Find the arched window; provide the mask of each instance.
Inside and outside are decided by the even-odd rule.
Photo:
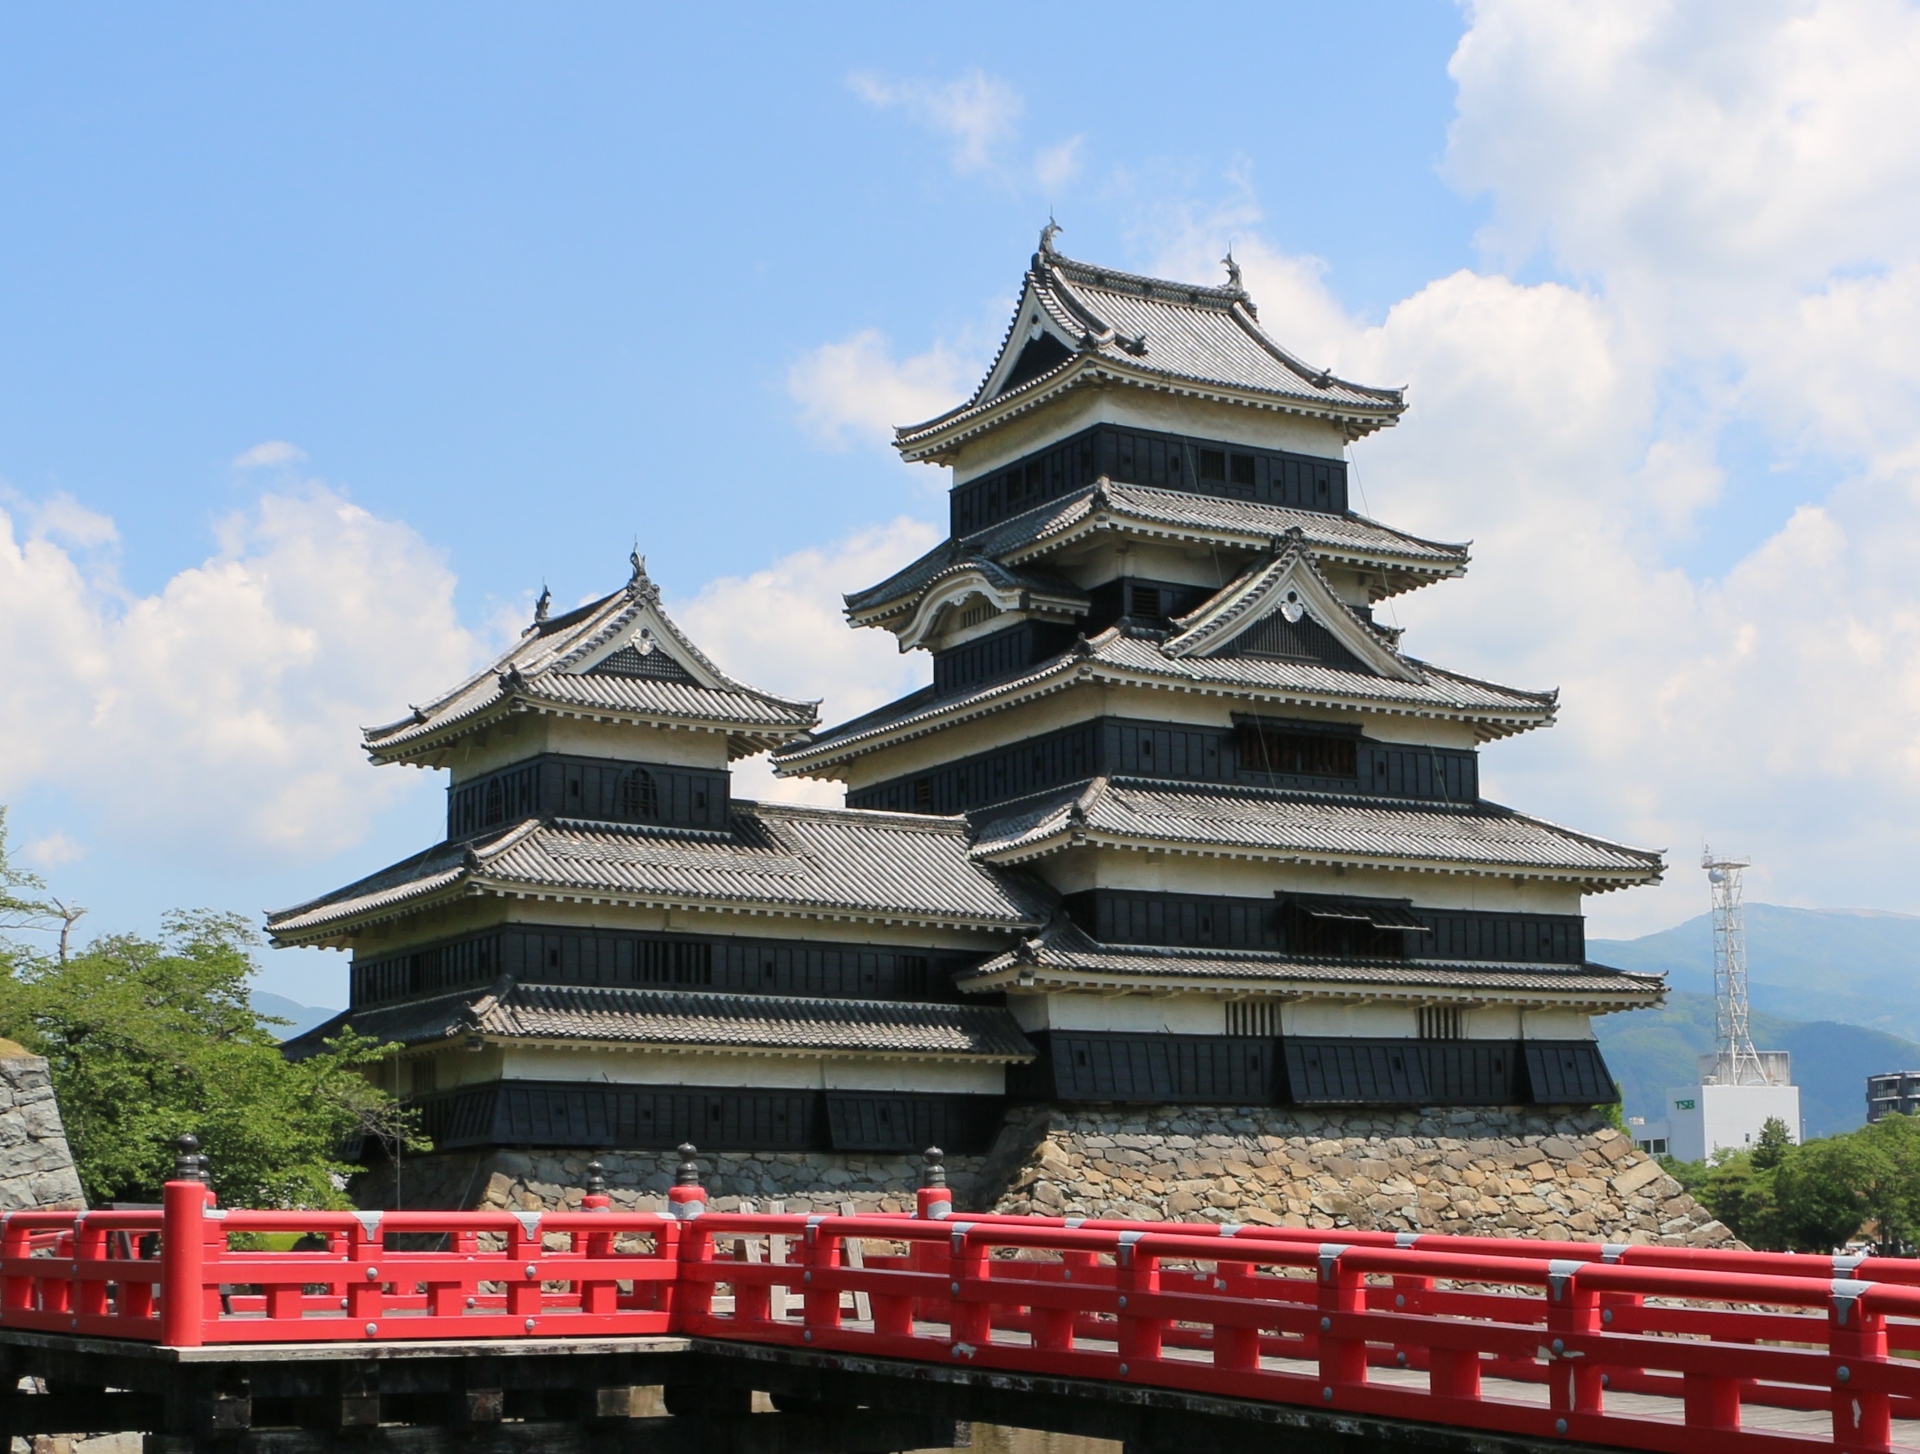
[[[651,773],[641,768],[634,768],[622,778],[620,803],[622,816],[628,820],[649,821],[657,818],[659,810],[657,785]]]

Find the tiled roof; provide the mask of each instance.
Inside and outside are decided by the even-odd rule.
[[[929,924],[1012,931],[1044,919],[1043,897],[1013,878],[971,861],[966,826],[962,819],[735,801],[728,832],[532,820],[468,845],[445,845],[307,904],[270,916],[268,930],[280,944],[338,941],[370,923],[414,912],[424,901],[472,894],[770,911],[827,918]]]
[[[1127,684],[1220,695],[1270,705],[1353,707],[1378,713],[1458,720],[1472,724],[1483,741],[1502,737],[1552,722],[1558,695],[1503,687],[1444,670],[1410,657],[1401,658],[1420,678],[1410,681],[1306,661],[1262,656],[1167,657],[1158,637],[1115,628],[1014,676],[941,696],[930,686],[867,714],[776,750],[772,762],[783,775],[811,774],[886,743],[909,739],[1083,683]]]
[[[705,1047],[735,1051],[866,1053],[1012,1061],[1030,1060],[1035,1053],[1006,1009],[988,1006],[824,999],[522,983],[507,978],[484,992],[468,991],[420,1002],[347,1012],[289,1042],[292,1054],[311,1053],[346,1027],[384,1042],[421,1046],[475,1033],[504,1039],[615,1042],[630,1046]]]
[[[1394,999],[1486,993],[1509,999],[1537,997],[1600,1004],[1617,1010],[1655,1002],[1666,989],[1663,976],[1627,973],[1600,965],[1504,964],[1473,961],[1309,958],[1269,952],[1101,944],[1061,915],[1040,934],[956,977],[961,988],[976,992],[998,991],[1013,986],[1047,988],[1145,986],[1167,989],[1177,984],[1283,994],[1345,985]]]
[[[1077,383],[1099,381],[1163,388],[1338,420],[1354,438],[1394,422],[1405,407],[1401,391],[1357,385],[1304,363],[1281,347],[1260,326],[1254,304],[1236,280],[1229,287],[1208,287],[1150,278],[1073,261],[1052,250],[1050,233],[1027,270],[1019,306],[988,377],[967,403],[935,419],[897,430],[897,445],[908,458],[930,458],[970,434]],[[1061,362],[1024,383],[1007,387],[1008,363],[1026,347],[1033,319],[1071,351]]]
[[[659,594],[636,555],[632,580],[620,591],[553,619],[536,621],[513,646],[487,668],[396,723],[364,730],[367,749],[376,762],[427,757],[457,735],[508,711],[527,710],[676,725],[728,733],[732,757],[751,755],[793,738],[817,721],[817,703],[789,700],[752,688],[725,675],[682,633],[661,608]]]
[[[941,544],[885,581],[845,597],[848,615],[861,624],[876,624],[895,613],[907,611],[939,575],[967,560],[991,560],[1010,566],[1040,560],[1096,530],[1258,551],[1267,549],[1274,539],[1298,529],[1308,550],[1320,559],[1379,571],[1385,579],[1381,598],[1464,572],[1468,559],[1467,545],[1427,541],[1353,514],[1339,515],[1103,480],[974,534]]]
[[[976,813],[974,854],[983,860],[1012,864],[1036,859],[1081,842],[1138,847],[1163,846],[1179,851],[1317,863],[1386,864],[1441,872],[1550,878],[1584,883],[1590,891],[1656,881],[1665,867],[1660,854],[1592,837],[1486,802],[1460,806],[1358,799],[1332,794],[1292,793],[1111,776]]]

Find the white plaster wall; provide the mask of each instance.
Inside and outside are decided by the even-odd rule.
[[[909,1057],[723,1054],[641,1048],[514,1045],[504,1048],[501,1076],[511,1080],[586,1081],[625,1084],[731,1086],[812,1089],[910,1090],[926,1092],[1002,1094],[1005,1086],[1005,1066]]]
[[[964,444],[953,464],[953,483],[961,484],[1096,423],[1110,423],[1334,459],[1343,459],[1346,443],[1342,427],[1330,421],[1262,409],[1187,398],[1134,387],[1079,388],[1039,410]]]
[[[1532,1040],[1572,1040],[1593,1038],[1590,1017],[1582,1012],[1557,1009],[1527,1010],[1521,1017],[1521,1038]]]
[[[439,764],[448,767],[456,784],[542,753],[549,753],[726,770],[728,765],[726,733],[626,724],[614,724],[523,713],[454,745]]]
[[[1225,1034],[1225,1007],[1220,997],[1192,994],[1153,995],[1141,994],[1030,993],[1009,995],[1008,1003],[1024,1030],[1046,1029],[1211,1035]]]
[[[357,937],[357,952],[368,958],[506,924],[767,938],[908,949],[931,948],[986,954],[1003,950],[1016,935],[810,918],[770,913],[710,912],[615,905],[501,899],[489,896],[466,899],[389,924],[372,926]]]
[[[1351,868],[1342,873],[1334,868],[1255,860],[1219,859],[1132,849],[1084,848],[1067,851],[1028,866],[1064,894],[1101,887],[1266,899],[1281,891],[1409,899],[1421,907],[1566,914],[1581,912],[1581,894],[1567,884],[1448,874]]]
[[[1407,1038],[1415,1036],[1419,1030],[1415,1007],[1401,1005],[1359,1004],[1313,1001],[1302,1001],[1282,1006],[1282,1034],[1299,1036],[1390,1037]]]

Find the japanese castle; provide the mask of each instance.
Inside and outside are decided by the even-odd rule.
[[[844,1153],[983,1150],[1018,1102],[1321,1106],[1593,1106],[1615,1098],[1590,1017],[1655,1003],[1663,983],[1586,961],[1581,897],[1658,880],[1661,856],[1555,826],[1480,797],[1480,747],[1553,722],[1557,696],[1484,682],[1420,660],[1373,613],[1383,600],[1464,574],[1467,548],[1409,536],[1350,509],[1346,445],[1398,420],[1404,397],[1303,364],[1267,334],[1230,258],[1225,287],[1168,282],[1067,260],[1047,228],[996,361],[971,399],[896,436],[901,456],[952,470],[950,538],[887,580],[847,596],[848,619],[932,655],[932,685],[855,720],[822,729],[814,705],[733,680],[673,623],[637,555],[623,587],[575,611],[537,616],[512,649],[472,679],[364,736],[372,761],[448,771],[446,841],[343,889],[269,918],[275,943],[351,949],[351,1008],[289,1046],[298,1055],[348,1025],[398,1046],[388,1070],[442,1152],[496,1148]],[[844,782],[845,808],[805,807],[732,798],[728,764],[769,751],[778,774]]]

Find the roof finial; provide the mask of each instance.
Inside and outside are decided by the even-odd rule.
[[[639,553],[636,537],[629,559],[632,570],[629,584],[637,584],[646,579],[646,558]]]
[[[1048,222],[1041,231],[1039,249],[1042,256],[1047,257],[1058,256],[1053,243],[1053,238],[1064,229],[1054,219],[1050,210]]]
[[[1246,290],[1243,285],[1241,267],[1234,258],[1229,244],[1226,254],[1222,261],[1228,272],[1228,291],[1244,294]]]
[[[551,592],[544,580],[542,590],[535,604],[534,619],[536,623],[546,621],[549,616]]]

